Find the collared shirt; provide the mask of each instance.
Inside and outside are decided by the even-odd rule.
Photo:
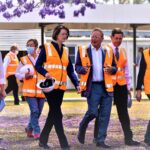
[[[19,78],[17,79],[22,80],[24,77],[25,79],[25,74],[21,74],[20,71],[21,67],[23,67],[23,65],[21,61],[20,62],[18,66],[15,74],[16,78]],[[28,56],[34,66],[37,60],[38,56],[37,54],[37,57],[35,58],[29,54],[28,55]]]
[[[91,44],[92,57],[93,65],[92,63],[93,70],[93,74],[92,81],[97,81],[95,82],[99,81],[97,82],[102,81],[103,81],[103,69],[102,54],[102,48],[100,47],[97,51],[96,48],[95,49]]]
[[[0,54],[0,84],[6,84],[4,74],[4,69],[3,65],[1,51]]]
[[[129,71],[128,62],[127,62],[124,67],[125,72],[125,76],[127,84],[127,87],[129,91],[131,88],[131,75]],[[112,42],[110,45],[112,47],[114,55],[116,54],[115,48],[116,50],[116,48],[113,44]],[[119,48],[118,51],[120,54],[120,48],[118,47]]]

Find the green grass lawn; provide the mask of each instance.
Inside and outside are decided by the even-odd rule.
[[[26,137],[24,130],[28,122],[29,114],[29,110],[28,106],[26,102],[22,102],[20,106],[16,106],[11,102],[7,102],[7,106],[5,108],[0,114],[0,121],[1,119],[0,128],[0,137],[3,137],[3,139],[0,143],[0,147],[4,147],[8,150],[41,150],[38,146],[38,141],[31,138]],[[145,132],[148,121],[150,117],[150,106],[149,101],[145,101],[139,102],[134,101],[132,108],[129,109],[130,119],[131,117],[131,126],[134,135],[134,139],[141,141],[141,147],[130,147],[124,145],[124,139],[121,127],[119,123],[117,114],[115,106],[112,107],[111,117],[106,142],[111,145],[113,150],[145,150],[150,149],[143,142]],[[77,140],[77,135],[79,124],[85,112],[86,112],[87,106],[86,99],[81,101],[64,101],[62,105],[62,110],[64,115],[63,119],[65,130],[66,135],[71,146],[71,150],[99,150],[93,143],[93,132],[94,120],[89,124],[86,135],[85,144],[81,145]],[[60,148],[57,136],[54,129],[53,129],[50,135],[48,144],[52,147],[52,150],[59,150]],[[46,102],[44,108],[44,109],[40,118],[40,125],[42,129],[46,119],[48,110],[48,106]]]

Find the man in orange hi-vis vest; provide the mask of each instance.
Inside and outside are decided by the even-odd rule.
[[[83,46],[79,47],[79,50],[77,56],[76,65],[75,67],[77,72],[80,76],[80,85],[82,92],[82,96],[83,96],[87,97],[88,109],[83,119],[80,124],[79,128],[78,139],[80,143],[84,144],[85,135],[87,126],[89,122],[98,116],[98,111],[99,113],[99,117],[98,136],[96,142],[97,147],[105,148],[109,148],[110,146],[105,144],[105,140],[107,132],[108,123],[109,123],[111,109],[112,103],[113,89],[113,85],[111,75],[116,73],[116,69],[113,57],[113,52],[110,48],[109,50],[102,48],[101,44],[103,40],[103,33],[101,29],[97,28],[92,31],[91,39],[91,43],[89,47],[85,47]],[[99,109],[100,111],[97,110]]]
[[[131,87],[131,81],[127,60],[127,56],[126,51],[125,49],[121,47],[121,45],[123,38],[123,33],[120,28],[116,28],[112,30],[111,37],[111,43],[107,46],[112,49],[114,54],[115,60],[117,66],[117,70],[116,74],[112,76],[114,87],[114,102],[116,106],[118,115],[119,116],[119,120],[121,124],[124,134],[124,136],[125,144],[129,146],[135,145],[139,145],[140,143],[136,141],[133,140],[133,135],[132,131],[130,127],[130,119],[129,117],[127,105],[128,105],[128,94],[131,95],[130,91]],[[95,132],[94,135],[96,135],[97,131],[95,128]]]
[[[136,95],[137,101],[139,101],[140,103],[142,96],[142,85],[144,85],[144,91],[150,101],[150,48],[147,49],[145,49],[142,53],[142,55],[140,65],[138,76],[137,83],[136,91]],[[147,126],[147,128],[146,133],[144,138],[144,142],[149,146],[150,146],[150,119]]]
[[[5,78],[7,78],[8,82],[8,87],[7,85],[6,92],[7,94],[12,91],[13,91],[14,100],[14,104],[17,105],[19,105],[18,89],[18,86],[17,81],[15,75],[16,69],[18,65],[19,61],[17,57],[18,51],[18,46],[15,44],[10,47],[10,52],[6,54],[5,58],[4,59],[4,64],[3,62],[4,70]]]

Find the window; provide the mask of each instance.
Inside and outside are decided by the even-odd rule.
[[[69,55],[73,64],[75,64],[75,46],[67,46],[69,49]]]

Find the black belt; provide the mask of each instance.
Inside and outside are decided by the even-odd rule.
[[[103,81],[92,81],[92,83],[97,84],[103,84],[105,82]]]

